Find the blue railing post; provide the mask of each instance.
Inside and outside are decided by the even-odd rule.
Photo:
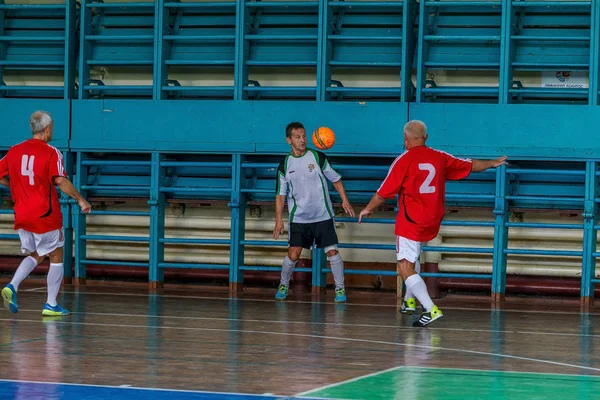
[[[73,220],[75,249],[75,278],[74,283],[81,285],[85,284],[86,278],[86,265],[80,261],[87,259],[86,250],[86,241],[81,238],[82,236],[86,234],[86,215],[81,213],[79,206],[71,208],[73,216]],[[85,153],[79,151],[76,156],[76,173],[74,181],[75,188],[85,197],[87,197],[86,193],[82,191],[82,187],[87,181],[87,167],[83,166],[83,160],[85,157]]]
[[[83,89],[88,84],[90,77],[90,68],[87,63],[87,61],[90,57],[91,51],[91,46],[88,40],[86,40],[86,35],[90,35],[92,32],[92,9],[86,6],[88,0],[81,0],[80,5],[80,37],[79,41],[78,72],[78,94],[77,98],[81,100],[89,97],[89,92]]]
[[[63,259],[64,267],[64,282],[70,284],[72,283],[73,269],[73,223],[71,215],[70,197],[61,192],[60,197],[61,210],[63,217],[64,243],[63,249],[64,253]],[[73,153],[66,151],[63,153],[64,157],[64,166],[68,177],[72,180],[73,174]],[[76,203],[72,206],[79,208]]]
[[[592,1],[591,8],[590,39],[589,89],[589,105],[599,105],[600,77],[600,1]]]
[[[245,34],[247,29],[246,24],[246,18],[248,14],[246,6],[246,0],[237,0],[236,5],[236,22],[235,55],[234,78],[234,100],[242,100],[246,98],[244,90],[244,85],[246,85],[248,73],[248,68],[246,64],[247,55],[248,51],[247,42],[245,38]]]
[[[513,45],[511,37],[512,21],[513,21],[512,12],[512,0],[502,0],[502,16],[500,58],[499,83],[499,104],[505,104],[510,103],[509,92],[513,75],[512,65],[513,53]]]
[[[65,48],[64,71],[64,99],[73,99],[75,96],[75,84],[77,51],[76,46],[76,33],[77,9],[75,1],[67,1],[65,5]],[[63,250],[64,282],[71,284],[73,275],[73,249],[74,245],[73,230],[73,219],[71,215],[70,197],[61,192],[61,211],[63,215],[64,245]],[[68,177],[73,180],[73,166],[74,160],[73,154],[67,148],[64,154],[64,166]],[[77,204],[73,206],[79,208]]]
[[[167,69],[165,63],[165,45],[163,39],[163,33],[168,23],[168,14],[166,20],[164,17],[165,12],[168,13],[164,6],[164,0],[155,0],[155,12],[154,19],[155,23],[154,30],[154,52],[153,75],[153,97],[156,101],[164,98],[162,88],[167,78]]]
[[[246,205],[244,196],[241,191],[244,185],[244,180],[242,170],[242,157],[239,153],[232,156],[232,183],[231,200],[229,204],[231,211],[230,255],[230,264],[229,285],[231,294],[235,295],[242,289],[243,279],[243,273],[240,269],[240,265],[244,265],[244,245],[240,242],[244,240],[245,228],[245,217]]]
[[[318,41],[317,71],[316,90],[317,88],[316,101],[326,101],[328,96],[327,89],[330,79],[331,69],[329,64],[331,53],[328,48],[330,44],[328,38],[327,39],[329,13],[328,0],[319,0],[319,6]]]
[[[165,194],[159,190],[164,185],[166,173],[164,168],[160,167],[163,156],[157,152],[153,152],[151,156],[151,183],[150,194],[148,204],[150,208],[149,256],[149,285],[150,289],[154,289],[162,287],[164,278],[163,269],[158,265],[164,262],[164,244],[161,240],[165,235]]]
[[[405,0],[403,5],[402,42],[402,57],[401,80],[401,102],[410,102],[412,99],[413,90],[412,83],[412,67],[414,60],[415,51],[414,18],[416,14],[417,4],[415,0]]]
[[[427,43],[424,39],[428,17],[427,8],[424,0],[419,3],[420,9],[418,20],[418,31],[417,54],[417,62],[416,69],[417,67],[416,88],[416,103],[420,103],[425,101],[423,94],[423,89],[425,86],[426,75],[425,60],[424,54],[428,51]],[[404,81],[401,85],[405,85]]]
[[[312,294],[321,294],[325,292],[326,288],[326,274],[323,270],[327,268],[327,258],[323,250],[318,248],[313,244],[312,251]]]
[[[597,219],[597,210],[596,198],[598,195],[598,178],[596,172],[598,164],[594,161],[587,161],[586,166],[585,195],[585,199],[583,217],[584,221],[583,244],[582,270],[581,287],[581,306],[588,307],[592,305],[594,294],[594,286],[592,280],[595,274],[596,263],[596,259],[594,255],[596,251],[597,231],[595,228]]]
[[[507,225],[509,209],[508,202],[506,197],[508,188],[506,166],[502,165],[496,169],[496,186],[494,216],[495,216],[494,229],[494,242],[493,257],[492,280],[492,302],[499,302],[504,300],[506,284],[507,258],[506,250],[508,245],[508,229]]]
[[[66,1],[65,8],[65,48],[64,71],[64,99],[73,99],[75,95],[76,55],[77,54],[76,43],[77,43],[76,36],[76,23],[77,19],[76,10],[76,1]]]

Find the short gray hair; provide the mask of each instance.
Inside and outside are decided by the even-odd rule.
[[[49,126],[53,123],[52,117],[49,112],[39,110],[39,111],[34,112],[31,116],[29,121],[31,130],[33,134],[41,133]]]
[[[404,132],[408,132],[409,137],[416,139],[421,138],[425,138],[427,135],[427,127],[423,121],[417,120],[411,120],[405,124],[404,128]]]

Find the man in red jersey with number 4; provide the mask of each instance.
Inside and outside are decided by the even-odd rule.
[[[69,315],[69,311],[58,305],[57,298],[64,272],[63,261],[64,234],[62,224],[63,218],[57,193],[55,186],[77,201],[83,213],[89,213],[91,209],[90,205],[73,186],[66,176],[61,152],[56,148],[48,144],[52,140],[53,122],[51,115],[44,111],[37,111],[30,116],[30,126],[33,134],[32,138],[12,147],[0,161],[0,184],[10,187],[12,197],[15,202],[14,209],[15,219],[14,228],[19,234],[22,252],[29,255],[21,263],[11,281],[1,292],[5,307],[13,313],[18,312],[17,297],[18,287],[45,257],[50,257],[50,266],[47,277],[48,292],[47,301],[42,310],[42,315],[49,316]]]
[[[422,327],[443,316],[442,311],[432,302],[424,282],[418,274],[420,270],[419,258],[422,244],[437,237],[444,214],[445,186],[446,180],[460,180],[465,178],[472,172],[479,172],[505,164],[507,157],[503,156],[495,160],[474,160],[457,158],[447,153],[427,147],[425,143],[428,137],[426,125],[421,121],[413,120],[404,125],[404,139],[406,151],[394,160],[384,181],[369,203],[359,214],[359,224],[363,217],[368,217],[388,199],[398,196],[398,212],[395,226],[398,272],[406,284],[406,291],[401,308],[401,313],[412,314],[416,308],[416,299],[423,305],[423,311],[419,319],[412,326]]]

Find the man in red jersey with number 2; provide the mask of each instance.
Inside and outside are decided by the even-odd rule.
[[[369,203],[359,214],[359,224],[363,217],[368,217],[388,199],[398,196],[398,212],[395,226],[398,272],[406,284],[406,291],[401,308],[401,313],[412,314],[416,308],[416,299],[423,305],[423,311],[419,319],[412,326],[422,327],[443,316],[442,311],[432,302],[424,282],[418,274],[420,270],[419,258],[422,244],[437,237],[444,214],[445,186],[446,180],[460,180],[465,178],[472,172],[479,172],[505,164],[507,157],[503,156],[495,160],[475,160],[457,158],[447,153],[427,147],[425,143],[428,137],[426,125],[421,121],[413,120],[404,125],[404,139],[406,151],[396,158],[390,168],[387,176]]]
[[[12,147],[0,161],[0,184],[10,187],[12,197],[15,203],[14,207],[15,221],[14,228],[19,234],[22,252],[29,255],[21,263],[11,281],[1,292],[5,307],[13,313],[18,312],[17,297],[18,287],[45,257],[50,257],[50,266],[47,277],[48,292],[47,301],[41,313],[46,316],[55,316],[66,315],[70,313],[59,305],[57,299],[64,272],[63,259],[64,233],[62,223],[63,219],[58,196],[55,186],[78,202],[82,212],[89,213],[91,209],[90,205],[73,186],[66,176],[61,151],[48,144],[52,140],[53,122],[51,115],[44,111],[35,111],[30,118],[30,126],[33,134],[32,138]]]

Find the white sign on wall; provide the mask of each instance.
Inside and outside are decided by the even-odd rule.
[[[542,87],[551,88],[588,88],[588,84],[587,73],[582,71],[542,71]]]

